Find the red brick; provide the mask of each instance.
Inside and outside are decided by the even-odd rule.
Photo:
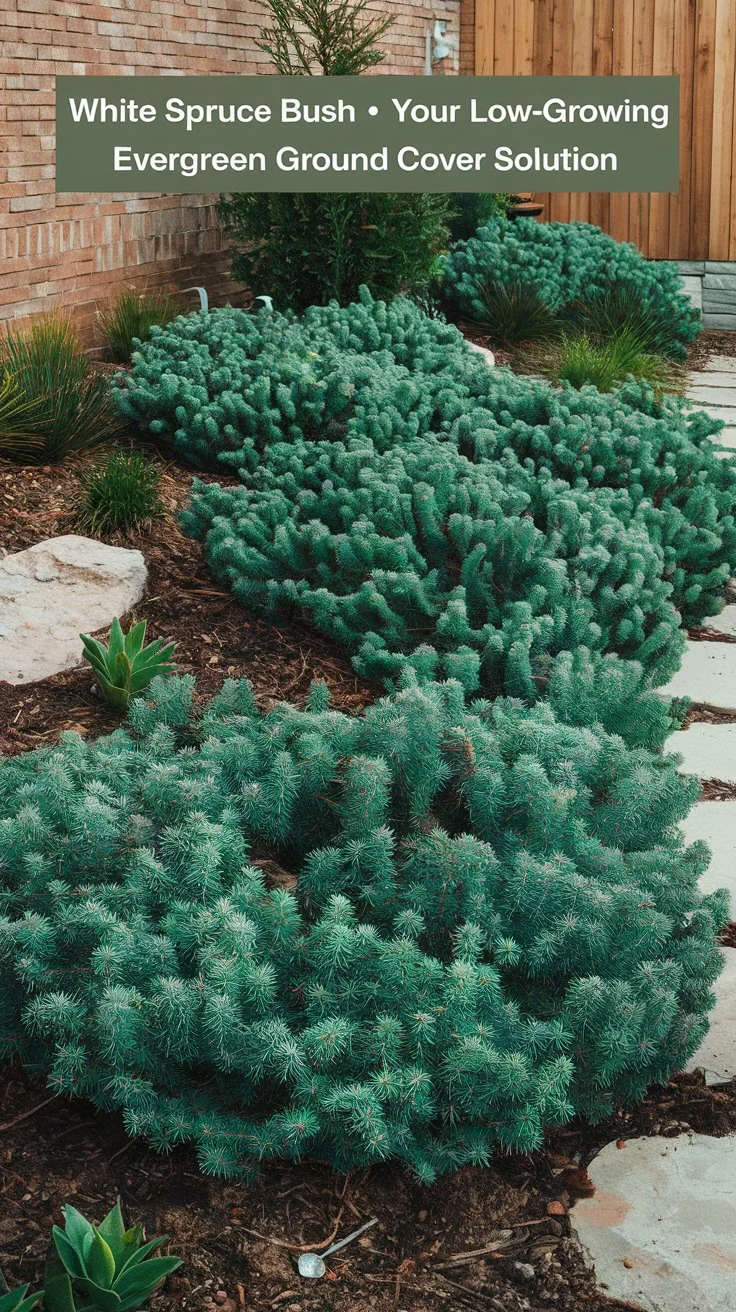
[[[0,120],[8,129],[3,132],[8,181],[2,184],[0,247],[0,319],[37,312],[56,306],[74,312],[85,332],[93,333],[95,306],[127,283],[172,291],[195,282],[206,284],[213,302],[241,303],[246,293],[229,280],[228,259],[211,195],[54,195],[52,173],[55,128],[53,114],[55,72],[93,75],[149,73],[268,73],[269,63],[257,48],[259,26],[249,4],[234,6],[231,0],[66,0],[0,0],[4,23],[0,76],[7,75],[8,85],[0,88]],[[384,72],[423,72],[426,27],[437,17],[446,17],[457,32],[462,2],[464,32],[470,43],[473,0],[394,0],[395,26],[387,36]],[[382,15],[385,0],[372,0],[371,8]],[[470,56],[463,51],[463,72]]]

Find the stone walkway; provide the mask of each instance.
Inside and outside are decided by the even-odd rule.
[[[736,1312],[736,1136],[723,1139],[686,1133],[674,1139],[648,1138],[631,1141],[623,1149],[609,1143],[588,1168],[597,1189],[593,1198],[577,1202],[571,1219],[594,1267],[598,1283],[614,1297],[651,1312]],[[671,737],[668,748],[682,757],[681,772],[736,786],[736,642],[689,640],[679,672],[662,691],[725,714],[723,722],[697,720]],[[727,887],[731,898],[731,916],[736,921],[736,795],[730,800],[700,802],[681,826],[686,842],[705,841],[712,852],[710,864],[700,883],[704,892]],[[736,948],[723,948],[725,969],[713,988],[717,1002],[710,1018],[710,1030],[686,1069],[703,1070],[708,1085],[724,1084],[736,1077]],[[736,451],[736,359],[712,356],[707,369],[692,376],[687,395],[694,405],[725,421],[726,428],[714,441],[727,453]],[[704,625],[727,639],[736,636],[736,605],[731,604]]]
[[[720,435],[714,438],[714,443],[726,451],[736,451],[736,358],[712,355],[706,368],[691,375],[686,396],[697,408],[705,410],[709,414],[724,421],[726,426]]]

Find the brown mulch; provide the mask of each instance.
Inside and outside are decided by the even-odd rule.
[[[0,1081],[0,1263],[10,1283],[41,1278],[51,1225],[66,1200],[98,1221],[119,1195],[130,1223],[144,1223],[148,1234],[165,1233],[186,1263],[151,1306],[159,1312],[182,1310],[236,1312],[281,1308],[288,1312],[439,1312],[443,1309],[494,1309],[503,1312],[607,1312],[632,1305],[608,1300],[596,1285],[571,1232],[569,1211],[576,1199],[592,1192],[586,1166],[606,1142],[616,1141],[623,1152],[629,1140],[643,1134],[676,1135],[689,1130],[721,1136],[736,1131],[736,1086],[708,1089],[701,1075],[679,1075],[635,1107],[593,1128],[574,1124],[550,1135],[545,1150],[530,1157],[501,1158],[486,1168],[467,1168],[426,1188],[394,1165],[354,1171],[344,1178],[317,1163],[268,1165],[254,1185],[203,1178],[190,1150],[181,1148],[164,1159],[126,1136],[118,1115],[96,1115],[87,1104],[49,1098],[48,1091],[7,1068]],[[296,1272],[297,1247],[319,1249],[335,1232],[341,1238],[374,1216],[378,1225],[327,1262],[328,1277],[308,1283]]]
[[[183,535],[176,522],[176,509],[187,502],[193,473],[171,463],[162,468],[162,496],[169,510],[164,520],[153,523],[146,532],[113,539],[117,544],[142,550],[149,570],[148,592],[131,617],[148,621],[147,640],[158,636],[177,641],[175,657],[179,672],[196,674],[198,699],[211,697],[226,677],[247,677],[253,683],[260,705],[267,706],[278,700],[303,701],[313,679],[322,679],[329,685],[336,708],[355,713],[373,699],[379,688],[356,677],[348,656],[303,624],[272,625],[246,611],[229,593],[214,581],[204,562],[202,546]],[[89,737],[112,731],[122,718],[98,698],[88,666],[35,683],[17,686],[0,683],[0,753],[12,754],[55,742],[61,730],[74,729]],[[0,466],[0,546],[5,554],[19,551],[45,538],[75,531],[73,501],[77,489],[79,462],[37,469]]]
[[[736,784],[722,781],[717,779],[709,779],[702,782],[700,801],[721,801],[736,800]]]
[[[736,922],[731,922],[727,924],[722,932],[719,940],[722,946],[732,948],[736,948]]]
[[[736,357],[736,332],[729,330],[705,329],[688,349],[686,367],[690,370],[704,369],[711,354]]]

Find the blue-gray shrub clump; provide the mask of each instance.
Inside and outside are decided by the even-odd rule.
[[[68,733],[58,746],[0,761],[0,1059],[20,1059],[57,1091],[123,1113],[126,1129],[163,1151],[192,1142],[205,1173],[250,1177],[262,1161],[314,1156],[344,1170],[394,1158],[424,1180],[512,1148],[525,1153],[540,1147],[545,1129],[580,1114],[597,1120],[681,1068],[703,1037],[721,958],[715,939],[726,916],[725,894],[700,895],[697,881],[708,860],[703,843],[684,850],[677,826],[699,788],[676,773],[673,759],[625,748],[619,737],[560,724],[548,704],[528,709],[515,700],[467,703],[459,683],[424,685],[405,677],[403,688],[358,717],[337,713],[317,686],[305,711],[284,704],[259,713],[247,685],[229,682],[199,716],[191,714],[192,679],[154,680],[149,699],[134,701],[126,727],[94,743]]]
[[[453,245],[442,261],[441,284],[444,299],[459,312],[482,322],[488,310],[482,289],[488,284],[531,287],[549,310],[563,317],[578,303],[589,304],[613,290],[629,289],[650,313],[656,348],[675,358],[684,358],[686,345],[695,339],[702,327],[701,317],[681,289],[677,265],[664,261],[648,261],[633,244],[619,242],[593,225],[580,222],[539,223],[522,217],[512,222],[501,216],[484,222],[473,237]]]
[[[367,295],[351,307],[314,307],[301,318],[227,310],[183,318],[153,335],[117,386],[118,406],[142,429],[162,438],[194,466],[236,474],[243,488],[198,485],[184,524],[205,541],[212,566],[249,605],[270,612],[297,607],[354,651],[362,672],[393,678],[404,661],[463,679],[469,690],[548,696],[558,671],[591,652],[639,662],[649,685],[664,680],[679,660],[679,619],[692,623],[717,610],[736,547],[733,467],[716,456],[709,439],[719,425],[701,413],[690,414],[675,400],[656,401],[649,388],[632,384],[612,396],[537,383],[487,366],[454,329],[399,298],[387,306]]]

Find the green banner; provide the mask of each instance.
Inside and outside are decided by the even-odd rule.
[[[534,191],[675,192],[678,187],[679,133],[679,77],[427,77],[382,75],[365,77],[214,76],[210,77],[57,77],[57,192],[367,192]]]

